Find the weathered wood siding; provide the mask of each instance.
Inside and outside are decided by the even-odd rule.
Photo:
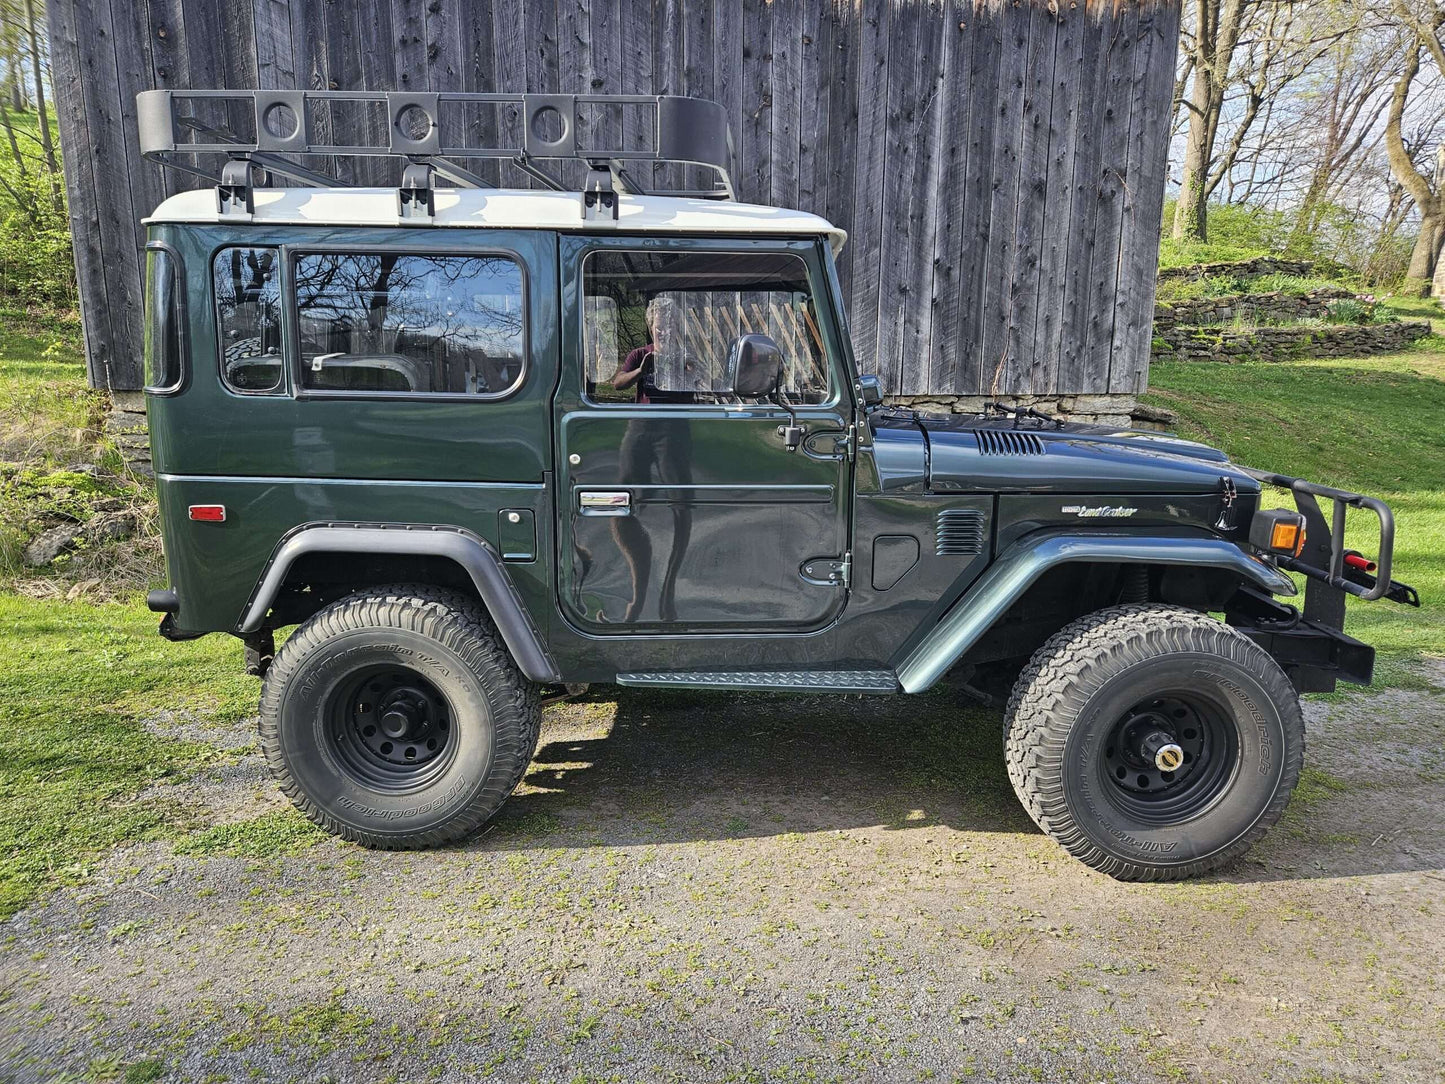
[[[49,0],[52,47],[91,378],[94,384],[128,390],[140,385],[140,218],[186,180],[139,158],[133,96],[150,87],[510,90],[690,94],[719,100],[733,121],[741,199],[814,210],[850,231],[840,266],[858,358],[896,394],[1129,393],[1145,387],[1179,0],[772,0],[621,0],[577,5],[544,0]],[[357,179],[395,184],[395,163],[337,163]],[[487,178],[516,184],[510,167],[489,166]]]

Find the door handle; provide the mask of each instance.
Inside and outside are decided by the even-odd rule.
[[[583,515],[604,516],[624,516],[630,514],[631,494],[626,491],[580,491],[579,496],[579,506]]]

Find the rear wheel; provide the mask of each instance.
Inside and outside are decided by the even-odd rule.
[[[337,835],[367,846],[394,849],[435,845],[466,837],[494,814],[519,782],[536,747],[541,710],[536,687],[520,674],[483,610],[465,596],[424,587],[405,586],[352,595],[322,610],[300,627],[278,652],[262,687],[260,733],[263,753],[286,794],[311,820]]]
[[[1304,728],[1297,694],[1285,674],[1263,649],[1230,627],[1196,611],[1159,605],[1126,605],[1090,614],[1060,631],[1037,652],[1015,686],[1006,714],[1006,760],[1015,791],[1037,824],[1081,861],[1123,880],[1159,880],[1189,877],[1221,865],[1240,855],[1280,817],[1298,778],[1303,762]]]

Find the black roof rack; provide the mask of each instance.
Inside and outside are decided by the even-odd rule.
[[[588,168],[581,198],[582,216],[618,213],[616,193],[649,194],[628,172],[629,163],[656,163],[698,167],[712,172],[713,186],[650,192],[654,194],[720,199],[736,198],[730,170],[734,143],[724,110],[715,101],[677,96],[267,90],[149,90],[136,96],[141,153],[148,159],[198,176],[216,185],[221,214],[251,213],[253,187],[266,187],[272,175],[319,187],[346,187],[344,180],[294,160],[296,156],[398,156],[406,161],[398,194],[399,215],[406,218],[430,218],[438,179],[442,187],[489,187],[488,183],[461,163],[469,159],[506,160],[552,190],[568,188],[547,163],[581,160]],[[619,115],[626,109],[634,136],[651,135],[645,149],[620,147],[621,139],[603,140],[600,133],[620,131],[622,124],[583,123],[583,116]],[[335,143],[329,136],[336,113],[346,113],[352,122],[338,127],[364,131],[377,137],[364,143]],[[178,155],[223,155],[225,159],[216,173],[179,160]],[[469,133],[515,131],[513,138],[468,143]],[[490,124],[478,119],[490,109]]]

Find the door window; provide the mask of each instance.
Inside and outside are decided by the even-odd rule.
[[[804,260],[791,253],[615,251],[591,252],[584,264],[583,340],[588,396],[598,403],[716,405],[742,402],[730,393],[729,357],[734,341],[743,334],[766,334],[778,344],[786,364],[782,395],[792,404],[821,404],[831,399],[828,371]]]
[[[508,394],[521,384],[526,359],[524,284],[521,266],[510,257],[381,253],[315,253],[298,256],[295,267],[295,293],[300,349],[300,387],[314,391],[349,393],[496,397]]]

